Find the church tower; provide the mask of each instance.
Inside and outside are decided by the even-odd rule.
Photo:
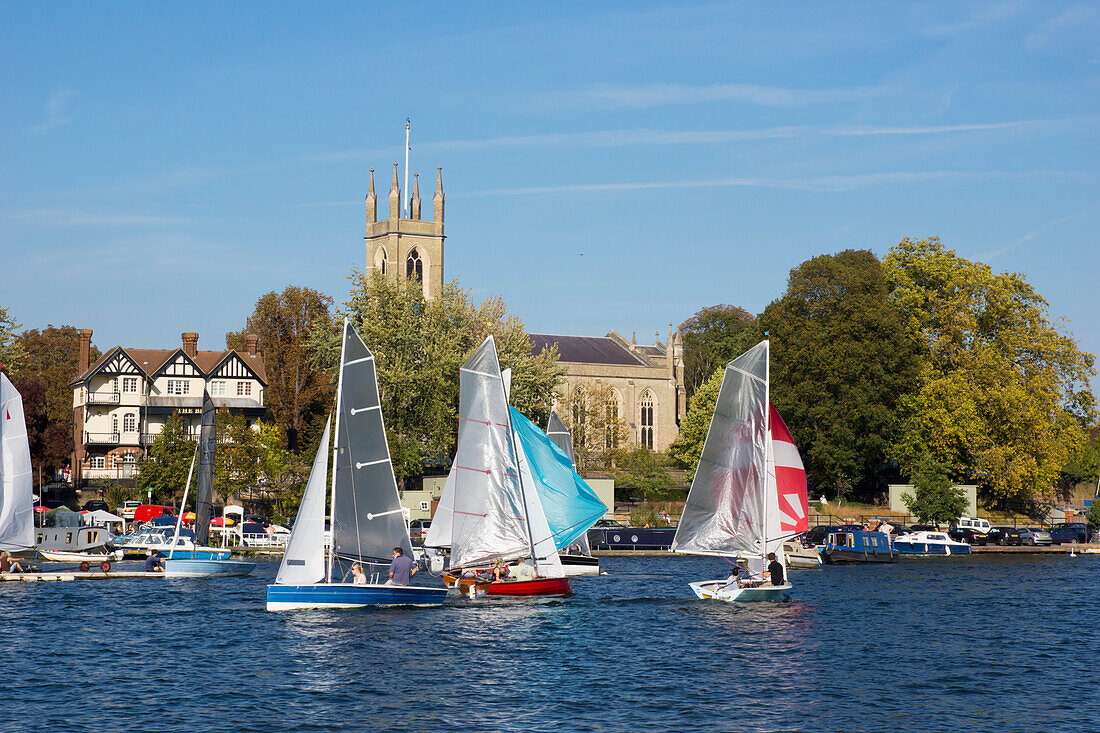
[[[365,200],[366,218],[366,269],[379,271],[394,283],[418,282],[422,288],[426,298],[432,298],[441,292],[443,287],[444,241],[444,201],[441,168],[437,169],[436,189],[433,199],[433,217],[431,221],[421,219],[421,202],[417,174],[414,178],[413,190],[409,200],[408,218],[402,218],[400,186],[398,180],[397,162],[395,163],[389,198],[388,219],[377,221],[377,198],[374,185],[374,168],[370,172],[369,189]]]

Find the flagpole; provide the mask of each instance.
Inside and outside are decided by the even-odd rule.
[[[410,147],[409,142],[411,121],[407,116],[405,130],[406,135],[405,146],[405,160],[404,183],[404,197],[403,206],[405,214],[405,218],[409,217],[408,204],[409,191],[408,186],[409,160],[409,155]]]

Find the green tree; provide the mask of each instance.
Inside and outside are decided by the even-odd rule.
[[[740,354],[747,350],[759,340],[755,327],[755,317],[740,307],[723,304],[703,308],[679,326],[679,331],[682,337],[686,394],[689,400],[700,386],[718,369]]]
[[[17,337],[16,331],[23,326],[10,316],[8,308],[0,305],[0,370],[10,375],[14,374],[24,362],[26,356]]]
[[[270,292],[260,297],[243,330],[226,334],[227,347],[241,349],[249,333],[257,334],[268,380],[266,392],[267,404],[272,420],[284,432],[289,447],[296,451],[301,447],[312,448],[319,439],[325,418],[329,413],[333,396],[332,382],[326,373],[319,370],[309,351],[309,337],[316,325],[329,323],[332,301],[330,297],[308,287],[288,286],[281,292]]]
[[[319,367],[336,379],[340,345],[338,317],[346,316],[375,355],[381,400],[395,473],[399,481],[422,474],[426,465],[446,466],[453,454],[457,437],[458,373],[461,364],[489,333],[494,335],[502,369],[512,368],[511,404],[539,424],[544,423],[565,370],[558,366],[556,349],[532,356],[522,320],[510,315],[499,297],[475,306],[455,280],[429,301],[418,287],[401,287],[375,272],[365,274],[353,270],[350,296],[335,318],[315,326],[309,344]]]
[[[996,502],[1027,500],[1044,494],[1054,485],[1062,469],[1086,439],[1083,427],[1094,420],[1094,400],[1088,384],[1095,357],[1080,350],[1075,341],[1047,319],[1047,303],[1018,273],[994,273],[988,265],[961,258],[935,238],[920,240],[905,239],[893,248],[884,261],[892,287],[891,298],[904,317],[908,333],[920,344],[918,388],[902,399],[903,420],[894,446],[903,470],[912,471],[925,452],[949,466],[953,474],[976,481]]]
[[[692,480],[698,464],[723,379],[725,368],[718,369],[699,387],[691,398],[688,410],[681,422],[679,435],[669,448],[669,454],[678,464],[687,470],[688,479]]]
[[[968,505],[963,489],[953,488],[948,465],[926,455],[921,457],[914,467],[911,478],[914,486],[914,494],[903,493],[902,498],[911,513],[917,516],[919,521],[939,524],[953,521],[964,514]]]
[[[758,328],[771,334],[771,398],[794,436],[812,485],[842,491],[850,482],[862,496],[871,496],[882,489],[882,472],[897,436],[900,399],[917,388],[916,343],[906,330],[901,314],[889,298],[889,283],[880,261],[868,250],[848,250],[837,254],[816,256],[791,271],[785,295],[769,305],[757,320]]]
[[[311,465],[306,463],[303,459],[286,448],[282,432],[276,424],[261,422],[256,425],[256,439],[259,444],[260,483],[264,491],[265,498],[272,503],[274,519],[282,520],[294,516],[300,502]]]
[[[1100,531],[1100,499],[1094,499],[1086,518],[1088,526],[1094,530]]]
[[[628,449],[620,449],[613,452],[611,475],[615,480],[616,499],[627,500],[639,496],[644,500],[666,500],[679,491],[675,479],[670,475],[671,461],[666,454],[655,452],[645,447],[639,446]]]
[[[213,491],[227,501],[234,496],[251,504],[256,500],[262,474],[261,461],[265,448],[260,441],[258,431],[251,428],[243,416],[232,414],[225,408],[216,411],[216,441]]]
[[[196,450],[196,443],[188,434],[183,415],[175,414],[168,419],[150,447],[148,456],[141,463],[137,479],[137,483],[143,494],[152,491],[152,497],[154,501],[182,495]]]

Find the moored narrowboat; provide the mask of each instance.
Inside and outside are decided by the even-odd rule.
[[[893,549],[887,536],[881,532],[862,530],[839,530],[828,533],[821,553],[827,564],[846,564],[884,562],[896,562],[897,554]]]

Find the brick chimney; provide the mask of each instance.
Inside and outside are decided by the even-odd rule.
[[[190,357],[194,359],[197,353],[197,344],[199,336],[198,332],[185,332],[181,334],[183,351]]]
[[[90,364],[90,349],[92,333],[92,329],[82,329],[78,331],[80,340],[79,343],[78,374],[81,374],[89,368]]]
[[[257,356],[259,335],[252,333],[246,335],[245,339],[246,341],[247,353],[251,356]]]

